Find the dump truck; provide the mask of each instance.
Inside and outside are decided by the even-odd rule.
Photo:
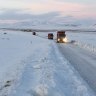
[[[57,43],[65,43],[67,39],[66,40],[66,36],[65,31],[58,31],[57,34]]]
[[[53,33],[49,33],[48,35],[48,39],[53,39]]]

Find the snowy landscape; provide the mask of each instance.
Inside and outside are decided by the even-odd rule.
[[[37,32],[38,36],[34,36],[31,32],[11,31],[7,30],[0,30],[0,67],[0,96],[96,96],[95,91],[94,93],[94,88],[91,88],[90,83],[89,85],[79,72],[63,54],[59,47],[60,46],[67,46],[67,45],[75,47],[79,47],[78,50],[86,50],[87,54],[93,53],[96,57],[96,33],[79,33],[69,32],[65,33],[67,34],[68,41],[66,44],[62,43],[63,44],[57,44],[55,39],[53,40],[48,40],[47,37],[48,32]],[[56,36],[56,31],[52,33]],[[96,68],[95,64],[96,62],[93,62],[94,66]],[[41,38],[44,37],[46,38]]]
[[[0,0],[0,96],[96,96],[96,0]]]

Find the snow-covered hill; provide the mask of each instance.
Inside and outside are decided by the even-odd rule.
[[[3,28],[1,27],[6,28],[6,27],[13,28],[28,28],[43,29],[70,29],[68,28],[74,29],[83,28],[92,29],[96,29],[96,27],[93,25],[96,24],[96,19],[90,18],[79,18],[69,15],[64,15],[62,16],[60,12],[53,12],[42,14],[34,15],[30,13],[31,14],[23,13],[21,11],[21,13],[15,10],[10,10],[8,11],[7,11],[2,14],[0,14],[0,28]]]

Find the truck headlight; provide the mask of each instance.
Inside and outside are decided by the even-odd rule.
[[[63,38],[63,42],[67,42],[67,38],[65,38],[67,37]]]
[[[59,41],[60,41],[59,37],[58,40]]]

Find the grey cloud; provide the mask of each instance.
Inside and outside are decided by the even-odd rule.
[[[43,14],[36,15],[28,13],[25,12],[24,14],[24,10],[22,10],[15,9],[13,10],[3,10],[3,12],[4,13],[0,14],[0,21],[1,19],[3,23],[3,20],[4,20],[3,26],[7,26],[8,25],[9,26],[7,22],[6,24],[6,20],[12,21],[10,20],[15,20],[18,22],[13,23],[12,26],[34,26],[39,24],[40,26],[40,24],[43,25],[48,24],[48,22],[50,22],[54,19],[58,17],[60,15],[59,12],[51,12]],[[0,22],[0,27],[2,24],[2,22],[1,24]],[[23,11],[23,13],[21,12]]]
[[[24,13],[21,12],[25,10],[20,10],[18,9],[14,10],[16,9],[12,10],[6,10],[2,12],[4,13],[0,14],[0,19],[5,20],[23,20],[27,19],[31,20],[36,19],[52,19],[60,14],[58,13],[60,12],[53,12],[42,14],[36,15],[29,13],[30,14],[26,13],[22,12]]]

